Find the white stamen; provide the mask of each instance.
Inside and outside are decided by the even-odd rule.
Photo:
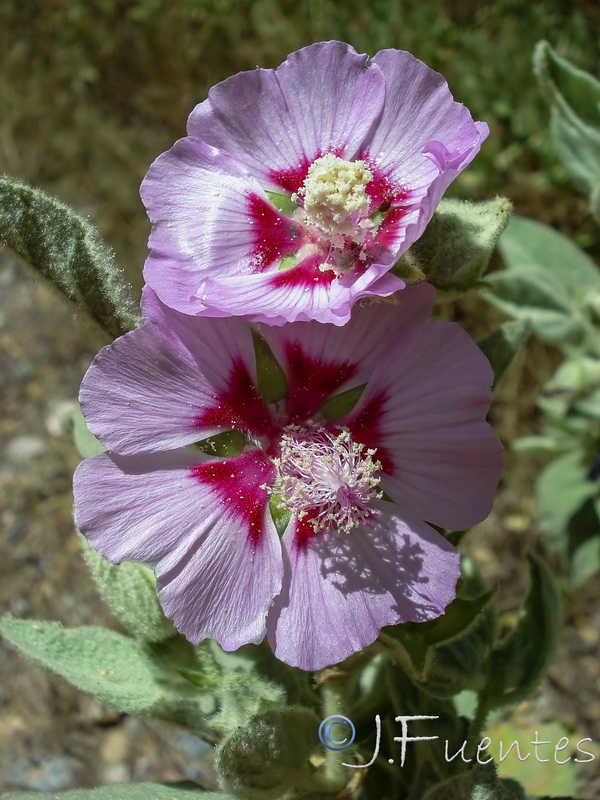
[[[295,514],[300,519],[310,513],[310,523],[315,531],[332,530],[339,533],[347,532],[359,525],[376,513],[369,501],[382,495],[375,490],[381,479],[375,475],[381,468],[381,462],[372,459],[376,451],[353,441],[349,431],[344,429],[337,436],[322,428],[310,432],[293,425],[286,428],[280,443],[280,457],[274,460],[278,474],[273,490],[278,496],[280,505]]]
[[[307,222],[318,227],[321,231],[331,238],[334,247],[342,247],[344,236],[364,237],[364,231],[357,224],[361,218],[369,215],[370,199],[365,190],[373,176],[363,161],[348,161],[329,153],[316,159],[309,168],[305,181],[297,194],[304,199],[304,211]]]

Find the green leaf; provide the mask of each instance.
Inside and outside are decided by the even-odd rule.
[[[494,764],[490,763],[484,765],[476,764],[468,773],[453,777],[431,788],[424,796],[422,800],[525,800],[525,795],[521,786],[512,780],[501,779],[497,777]]]
[[[498,197],[489,201],[478,203],[449,199],[445,199],[440,202],[433,218],[422,235],[411,247],[406,256],[410,265],[423,273],[427,281],[443,291],[461,292],[477,286],[486,270],[497,240],[512,214],[512,203],[506,198]]]
[[[546,225],[523,217],[513,217],[499,240],[499,250],[507,268],[486,277],[490,289],[481,293],[486,299],[509,316],[529,323],[539,337],[561,346],[573,342],[582,342],[588,330],[586,306],[589,302],[589,296],[596,293],[600,287],[600,273],[592,260],[569,239]]]
[[[477,343],[490,362],[494,373],[496,386],[525,340],[528,330],[528,322],[518,320],[504,323],[496,330]]]
[[[159,642],[177,634],[172,622],[165,617],[158,599],[154,574],[150,569],[139,564],[124,561],[117,566],[109,562],[87,543],[84,537],[79,536],[84,558],[102,598],[126,629],[142,641]]]
[[[410,659],[411,666],[420,688],[425,692],[436,697],[451,697],[466,689],[479,688],[484,678],[482,667],[491,649],[496,629],[495,590],[490,590],[474,598],[458,597],[450,604],[443,615],[436,619],[425,623],[407,623],[391,628],[384,629],[382,642],[387,648],[392,648],[392,640],[398,641]]]
[[[568,525],[568,550],[571,586],[576,587],[581,585],[600,570],[600,517],[598,512],[600,508],[600,496],[596,494],[583,504],[571,518]]]
[[[540,41],[534,50],[533,63],[535,73],[542,91],[550,106],[551,113],[550,124],[551,137],[558,156],[571,178],[589,194],[591,212],[600,221],[599,193],[600,189],[600,83],[592,76],[556,54],[547,41]]]
[[[563,436],[545,434],[543,435],[533,435],[521,437],[510,444],[515,452],[527,452],[545,454],[556,454],[564,452],[564,450],[570,447],[571,440]]]
[[[528,324],[537,335],[544,340],[558,345],[581,342],[585,335],[585,330],[580,320],[576,319],[574,306],[565,298],[564,290],[558,282],[540,267],[531,265],[525,265],[518,269],[501,271],[487,277],[489,289],[480,292],[485,299],[508,316]]]
[[[425,668],[426,658],[429,648],[448,643],[463,635],[467,634],[469,630],[478,619],[481,613],[491,602],[495,595],[495,591],[491,590],[474,599],[457,597],[449,605],[443,615],[431,621],[420,623],[409,622],[394,627],[385,629],[386,633],[398,639],[406,649],[410,656],[417,674],[423,675]]]
[[[489,599],[488,605],[484,607],[464,634],[430,649],[427,656],[423,683],[419,685],[425,692],[436,697],[449,698],[466,689],[481,690],[485,679],[484,666],[491,650],[496,630],[496,621],[495,608]]]
[[[570,572],[571,585],[576,588],[580,586],[600,571],[600,532],[596,535],[587,539],[577,547],[571,557]]]
[[[561,612],[559,595],[553,578],[542,560],[533,554],[528,554],[530,570],[530,587],[521,611],[517,625],[505,641],[492,652],[488,673],[493,683],[488,684],[486,702],[491,700],[490,706],[518,703],[527,698],[536,687],[544,675],[556,648],[561,626]]]
[[[78,789],[70,791],[54,793],[23,793],[7,795],[5,800],[233,800],[231,796],[218,792],[207,791],[192,783],[188,782],[177,784],[149,783],[116,784],[90,789]]]
[[[106,247],[96,229],[68,206],[42,192],[4,176],[0,181],[0,242],[13,250],[35,270],[54,285],[62,294],[88,315],[113,338],[141,325],[141,318],[131,295],[130,286],[125,283],[122,273],[116,265],[112,254]]]
[[[540,531],[547,539],[549,545],[556,551],[562,548],[570,519],[585,502],[598,492],[595,484],[586,480],[586,469],[584,465],[584,453],[580,450],[573,450],[558,457],[545,466],[541,472],[536,483],[535,492],[538,509],[539,527]]]
[[[489,726],[485,733],[491,740],[489,752],[498,764],[498,774],[504,778],[511,778],[522,784],[527,792],[539,795],[549,792],[563,794],[576,792],[578,787],[578,764],[572,760],[573,752],[576,752],[576,743],[584,736],[568,730],[559,722],[545,723],[524,726],[511,721],[504,721]],[[523,760],[518,757],[515,749],[507,756],[508,748],[516,741]],[[555,751],[555,745],[568,743],[564,749]],[[501,752],[503,756],[502,762],[499,761]]]
[[[577,245],[569,238],[549,226],[535,220],[514,215],[500,239],[499,250],[507,269],[517,269],[527,266],[539,266],[560,285],[570,298],[581,298],[591,289],[600,288],[600,273],[594,261]]]
[[[212,698],[200,695],[190,684],[174,671],[167,668],[154,656],[150,648],[111,630],[89,626],[65,630],[59,623],[25,620],[3,619],[0,623],[0,633],[25,656],[35,663],[120,711],[176,722],[191,728],[205,735],[205,716],[215,710]]]

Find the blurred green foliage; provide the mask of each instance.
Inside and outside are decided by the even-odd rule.
[[[339,38],[370,54],[387,47],[405,48],[445,75],[456,98],[465,103],[477,118],[489,121],[493,133],[473,166],[461,178],[453,192],[470,199],[486,197],[495,192],[515,197],[519,213],[535,213],[529,206],[549,186],[567,184],[565,174],[552,153],[545,133],[547,112],[532,75],[530,57],[534,43],[542,37],[552,42],[557,51],[591,72],[599,72],[600,44],[597,34],[600,14],[592,1],[545,0],[531,5],[514,0],[481,3],[474,0],[420,2],[413,0],[205,0],[5,0],[0,5],[0,47],[3,76],[0,82],[0,170],[51,191],[95,219],[139,285],[148,227],[136,190],[152,159],[185,133],[185,119],[195,104],[204,99],[211,85],[242,69],[277,66],[289,52],[317,40]],[[596,242],[592,227],[588,244]]]

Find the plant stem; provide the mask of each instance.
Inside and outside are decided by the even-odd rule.
[[[333,668],[322,673],[319,679],[321,686],[323,717],[338,716],[347,716],[349,709],[349,695],[355,679],[354,674],[350,671]],[[326,748],[324,771],[327,782],[332,786],[336,786],[341,790],[346,784],[348,779],[347,768],[343,767],[342,763],[345,759],[346,750],[334,750]]]

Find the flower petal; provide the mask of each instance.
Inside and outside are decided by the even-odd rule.
[[[369,305],[356,307],[349,322],[342,327],[311,322],[292,324],[279,328],[263,325],[259,328],[286,374],[289,390],[286,408],[289,423],[298,424],[310,418],[327,399],[336,393],[365,383],[385,353],[404,331],[425,320],[433,307],[436,292],[430,285],[405,288],[398,296],[397,302],[374,302]]]
[[[353,158],[379,116],[385,96],[384,80],[380,70],[346,43],[332,41],[313,44],[291,54],[277,70],[258,69],[237,74],[218,84],[210,90],[208,99],[195,108],[188,121],[188,134],[231,154],[268,188],[296,192],[303,181],[309,165],[319,155],[332,150],[342,157]],[[318,100],[314,88],[318,86]]]
[[[271,415],[255,389],[255,358],[251,334],[247,324],[237,319],[205,320],[187,317],[164,306],[145,289],[144,312],[152,315],[143,326],[117,339],[98,354],[84,378],[80,394],[80,402],[90,428],[108,448],[123,455],[164,450],[183,446],[231,428],[258,434],[271,430]]]
[[[335,279],[332,273],[319,273],[316,277],[313,271],[303,271],[302,267],[271,273],[222,278],[218,280],[208,280],[204,286],[204,302],[211,307],[198,313],[213,316],[225,314],[246,315],[250,320],[276,326],[291,322],[315,320],[320,323],[328,323],[341,326],[349,322],[352,304],[360,298],[372,296],[387,296],[404,287],[404,282],[394,276],[384,274],[385,268],[372,266],[357,280],[343,278]]]
[[[467,108],[454,100],[444,78],[407,52],[390,49],[378,52],[372,61],[383,71],[386,83],[386,98],[381,120],[361,156],[371,161],[393,181],[397,181],[413,198],[420,197],[421,208],[418,218],[411,217],[406,229],[402,246],[403,251],[420,236],[449,184],[466,167],[479,151],[481,144],[490,131],[485,123],[474,122]]]
[[[386,98],[381,120],[368,146],[369,150],[379,167],[407,183],[408,187],[428,184],[442,166],[440,146],[452,156],[445,161],[452,161],[455,169],[466,166],[479,150],[481,143],[489,132],[485,124],[474,122],[467,108],[453,99],[445,79],[408,52],[389,49],[378,52],[372,61],[383,71],[386,83]],[[432,150],[438,153],[438,164],[434,165],[423,153]]]
[[[398,507],[386,502],[377,502],[378,515],[350,533],[339,536],[333,533],[311,536],[307,541],[299,534],[298,525],[290,525],[283,538],[286,572],[282,594],[277,598],[268,618],[268,638],[276,656],[286,663],[308,670],[317,670],[341,661],[374,641],[382,627],[409,621],[422,622],[439,616],[455,596],[455,586],[460,573],[458,553],[452,545],[426,524],[412,518],[400,518]]]
[[[465,529],[481,521],[489,513],[503,466],[502,448],[496,436],[484,420],[491,398],[489,387],[493,382],[493,374],[488,361],[468,335],[457,324],[435,321],[418,326],[397,339],[386,355],[386,363],[381,363],[348,420],[344,421],[355,439],[377,450],[377,458],[382,461],[384,474],[381,486],[403,510],[408,509],[418,517],[449,529]]]
[[[149,240],[151,251],[145,266],[144,278],[170,306],[187,313],[197,313],[206,302],[203,285],[209,278],[235,276],[234,281],[278,264],[284,256],[297,252],[301,232],[298,225],[277,211],[270,203],[255,179],[226,154],[197,140],[189,138],[178,141],[168,152],[156,158],[142,184],[141,193],[150,217],[155,224]]]
[[[259,451],[250,451],[234,459],[211,461],[197,452],[182,450],[162,454],[124,457],[104,453],[79,464],[74,480],[76,524],[96,549],[115,564],[127,559],[151,564],[157,572],[159,597],[166,614],[186,637],[195,643],[208,636],[214,638],[226,649],[231,650],[250,642],[258,643],[265,635],[265,618],[273,597],[279,592],[283,571],[280,542],[269,514],[263,485],[271,476],[272,466]]]

